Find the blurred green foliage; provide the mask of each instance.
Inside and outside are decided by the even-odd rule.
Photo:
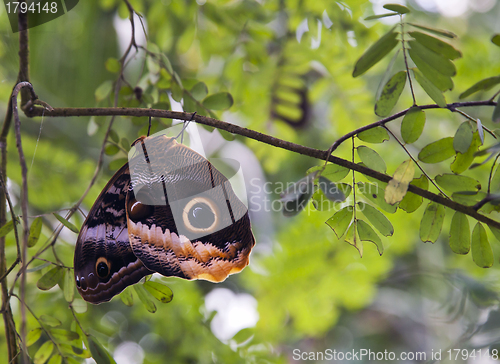
[[[135,363],[282,363],[295,361],[294,349],[313,352],[334,348],[345,351],[362,349],[404,351],[498,346],[499,339],[491,328],[499,324],[500,316],[492,307],[498,303],[499,281],[498,267],[499,245],[488,231],[495,261],[492,268],[480,269],[469,256],[454,255],[449,246],[448,228],[442,230],[435,244],[423,244],[419,237],[419,226],[427,201],[413,215],[400,210],[388,216],[394,228],[394,235],[383,240],[384,254],[380,256],[375,245],[365,242],[363,257],[325,224],[333,211],[316,211],[312,204],[295,217],[285,218],[277,210],[264,217],[272,221],[271,228],[253,224],[257,242],[249,268],[217,285],[155,276],[154,280],[168,284],[175,296],[169,304],[156,303],[157,313],[149,313],[129,286],[135,304],[129,308],[118,296],[108,303],[92,307],[76,297],[72,304],[89,341],[77,326],[68,305],[71,295],[64,291],[64,279],[59,279],[59,286],[43,292],[37,288],[37,281],[53,268],[52,261],[71,268],[76,234],[64,229],[55,246],[28,267],[27,304],[37,318],[47,315],[60,321],[59,327],[79,333],[79,340],[67,340],[80,350],[77,362],[87,356],[101,349],[91,341],[95,339],[116,357],[125,354],[127,342],[141,345],[128,357]],[[139,51],[125,73],[126,83],[120,93],[119,106],[171,107],[165,90],[170,90],[174,99],[184,97],[184,109],[207,114],[289,141],[325,150],[340,136],[377,120],[373,109],[390,59],[377,63],[369,73],[353,79],[352,72],[357,59],[394,24],[363,20],[375,11],[370,1],[291,1],[211,0],[205,1],[129,0],[134,9],[144,16],[149,51],[166,55],[172,69]],[[30,30],[30,79],[39,97],[54,107],[113,106],[113,88],[124,46],[130,39],[127,8],[121,0],[83,0],[65,16]],[[28,163],[30,222],[41,214],[44,223],[39,243],[28,250],[31,256],[48,241],[58,223],[52,212],[62,214],[81,197],[91,180],[109,118],[21,118],[24,149]],[[479,80],[500,75],[499,48],[490,42],[500,4],[487,13],[468,12],[456,19],[424,10],[410,0],[410,21],[453,31],[459,39],[450,41],[464,56],[454,61],[457,71],[453,89],[445,94],[448,102],[457,101],[461,93]],[[217,314],[207,309],[205,296],[221,286],[239,295],[247,292],[257,300],[258,324],[226,341],[214,336]],[[301,179],[308,168],[319,165],[318,161],[251,140],[236,137],[253,151],[269,183],[285,183]],[[145,133],[147,119],[117,117],[113,128],[116,136],[96,183],[84,200],[82,210],[86,213],[126,152],[128,143]],[[11,34],[4,8],[0,7],[0,116],[5,114],[7,102],[17,77],[17,34]],[[442,110],[427,111],[423,135],[409,147],[413,155],[437,139],[453,136],[465,117]],[[297,118],[298,108],[275,108],[275,97],[298,102],[301,94],[279,91],[282,84],[306,91],[311,114],[307,124],[300,129],[270,113],[272,109],[284,117]],[[9,133],[8,182],[17,213],[19,209],[21,176],[13,132]],[[394,140],[371,145],[382,158],[390,175],[409,157]],[[30,357],[43,356],[49,337],[47,330],[29,348]],[[466,111],[494,130],[490,108],[478,108]],[[487,182],[491,164],[487,163],[463,174]],[[445,163],[423,164],[429,176],[451,172]],[[17,256],[13,232],[7,234],[7,264],[11,264]],[[412,106],[413,101],[407,85],[393,112]],[[334,154],[350,160],[352,146],[348,140]],[[433,103],[421,88],[414,87],[418,104]],[[135,20],[137,43],[145,45],[140,20]],[[0,329],[0,361],[7,357],[4,334]],[[19,302],[14,296],[11,301],[17,325],[20,318]],[[28,330],[37,330],[41,323],[28,313]],[[394,62],[392,74],[405,69],[401,56]],[[490,98],[494,92],[480,91],[473,96],[479,100]],[[163,129],[170,121],[153,121],[153,131]],[[394,132],[399,132],[401,119],[387,125]],[[70,221],[80,227],[84,219],[79,213]],[[470,339],[477,333],[483,334],[480,345]],[[448,210],[443,226],[450,226],[452,215]],[[367,178],[356,174],[356,181],[367,182]],[[342,182],[352,183],[351,173]],[[7,279],[13,285],[15,273]],[[268,197],[278,200],[279,192]],[[141,87],[141,98],[134,88]],[[62,353],[54,349],[53,358]]]

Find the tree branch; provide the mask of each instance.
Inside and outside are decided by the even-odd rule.
[[[195,122],[223,130],[265,143],[273,146],[300,154],[323,160],[348,168],[386,183],[390,181],[392,177],[341,158],[330,155],[329,151],[321,150],[293,143],[229,123],[197,114],[194,118]],[[107,116],[111,115],[145,117],[154,117],[172,119],[188,120],[192,117],[192,113],[156,109],[136,108],[55,108],[50,111],[45,110],[45,116],[61,117],[78,116]],[[427,199],[468,215],[479,221],[496,228],[500,229],[500,222],[493,220],[486,216],[480,214],[471,207],[463,205],[412,185],[409,185],[408,191]],[[335,144],[340,145],[341,141],[345,140],[364,130],[383,125],[388,122],[404,115],[408,109],[392,116],[358,129],[340,138]],[[447,108],[477,106],[496,105],[496,102],[489,101],[479,101],[449,104]],[[41,116],[43,110],[39,108],[31,108],[25,112],[29,116]],[[436,105],[422,105],[420,109],[433,109],[440,107]]]
[[[12,109],[15,125],[16,144],[18,151],[21,167],[22,180],[21,199],[21,207],[23,224],[23,228],[21,256],[22,265],[21,272],[22,272],[20,288],[20,297],[24,305],[25,301],[26,269],[29,231],[28,216],[28,196],[27,173],[27,166],[22,146],[20,121],[18,113],[17,100],[17,96],[21,89],[25,87],[29,88],[32,100],[37,98],[32,86],[29,82],[20,82],[15,87],[12,93],[11,101],[12,103]],[[20,309],[21,313],[21,326],[20,330],[23,360],[27,363],[27,349],[25,345],[27,332],[26,323],[26,313],[25,306],[21,305]]]
[[[335,151],[344,141],[354,136],[363,131],[369,130],[376,127],[384,125],[389,122],[404,116],[413,106],[402,111],[390,116],[373,123],[366,125],[351,132],[338,139],[331,147],[331,152]],[[492,100],[487,100],[483,101],[459,102],[455,103],[447,104],[446,108],[452,112],[459,112],[455,109],[458,107],[464,107],[487,106],[496,106],[497,103]],[[423,110],[428,109],[441,109],[441,107],[435,104],[431,104],[427,105],[416,106]],[[493,134],[494,138],[496,136]]]

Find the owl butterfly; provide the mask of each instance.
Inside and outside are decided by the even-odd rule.
[[[134,143],[130,161],[119,169],[107,184],[92,207],[83,225],[77,240],[74,259],[75,278],[78,291],[87,302],[98,303],[108,301],[128,286],[136,283],[145,276],[157,272],[165,276],[172,276],[188,279],[202,279],[214,282],[222,282],[230,274],[239,272],[248,264],[250,252],[255,243],[250,224],[247,208],[235,194],[227,178],[206,159],[188,147],[165,135],[138,138]]]

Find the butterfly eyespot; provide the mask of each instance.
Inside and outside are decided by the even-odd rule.
[[[81,286],[79,277],[76,277],[76,284],[79,289]]]
[[[110,272],[110,264],[106,258],[102,257],[101,257],[97,260],[96,265],[96,273],[99,278],[103,279],[108,277]]]
[[[187,203],[183,210],[183,221],[187,229],[194,233],[199,233],[203,232],[210,233],[214,231],[218,224],[218,210],[216,205],[209,199],[201,197],[196,197]]]
[[[135,199],[131,199],[129,202],[128,207],[128,215],[131,220],[135,221],[139,221],[145,218],[150,216],[153,212],[153,206],[144,204],[139,201]]]
[[[81,277],[80,284],[82,289],[85,290],[87,289],[87,285],[86,281],[84,277]]]

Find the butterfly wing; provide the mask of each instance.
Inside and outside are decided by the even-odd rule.
[[[241,271],[248,263],[251,250],[255,243],[251,228],[247,209],[234,193],[228,180],[206,159],[191,149],[165,136],[138,139],[136,146],[136,157],[130,161],[131,177],[131,185],[126,200],[127,219],[129,239],[134,253],[148,268],[166,276],[175,276],[187,279],[203,279],[215,282],[223,281],[230,274]]]
[[[75,278],[78,291],[85,300],[94,303],[101,303],[109,300],[128,286],[135,283],[148,274],[152,274],[134,254],[130,246],[127,229],[127,224],[125,206],[126,194],[130,184],[129,168],[127,163],[117,171],[100,194],[90,211],[82,227],[76,243],[74,261]]]

